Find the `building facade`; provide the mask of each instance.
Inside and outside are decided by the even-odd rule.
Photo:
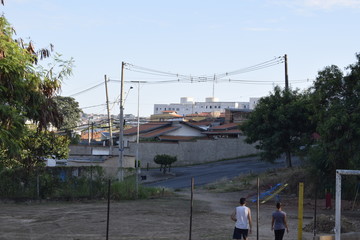
[[[205,102],[195,102],[193,98],[189,97],[183,97],[180,99],[180,103],[160,104],[154,104],[154,114],[160,114],[165,111],[174,111],[181,116],[185,116],[189,114],[193,114],[205,112],[225,112],[225,109],[231,108],[234,109],[254,109],[259,99],[260,98],[250,98],[250,102],[220,102],[219,99],[211,97],[206,98]]]

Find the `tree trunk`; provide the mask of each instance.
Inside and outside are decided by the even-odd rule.
[[[286,166],[287,168],[291,168],[292,166],[291,153],[292,152],[288,151],[286,153]]]

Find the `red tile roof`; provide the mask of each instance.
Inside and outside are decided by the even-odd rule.
[[[212,127],[209,129],[210,131],[217,130],[224,130],[233,129],[237,129],[239,125],[238,123],[227,123],[229,124],[225,124],[217,126]]]
[[[171,122],[148,122],[150,123],[141,124],[139,127],[139,133],[145,133],[161,128],[172,125],[171,124]],[[137,126],[136,126],[129,129],[124,130],[124,135],[132,135],[137,134]]]
[[[159,129],[146,133],[140,135],[140,138],[151,138],[159,136],[163,134],[165,134],[176,130],[182,127],[178,126],[179,127],[171,127],[173,126]]]

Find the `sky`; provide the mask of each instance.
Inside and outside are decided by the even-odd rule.
[[[130,1],[116,0],[99,1],[85,0],[5,0],[5,5],[0,7],[0,13],[4,15],[16,31],[16,38],[32,41],[37,49],[53,44],[55,52],[62,54],[61,59],[68,60],[73,58],[74,62],[73,74],[62,83],[61,95],[75,98],[85,113],[107,114],[106,103],[105,74],[109,80],[108,86],[110,114],[119,114],[120,85],[122,62],[126,63],[123,74],[124,84],[124,113],[150,117],[156,104],[179,103],[181,97],[191,97],[198,102],[203,102],[208,97],[217,97],[219,101],[240,102],[248,102],[250,97],[261,97],[269,95],[275,85],[285,86],[284,56],[287,55],[289,84],[292,89],[304,90],[311,86],[319,71],[330,65],[336,65],[345,71],[345,67],[356,61],[355,54],[360,52],[360,0],[226,0],[222,1],[210,0],[134,0]]]

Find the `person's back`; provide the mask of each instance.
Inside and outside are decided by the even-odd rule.
[[[286,228],[284,220],[286,215],[285,212],[281,211],[274,211],[272,215],[274,219],[274,230],[279,230],[284,229]]]
[[[274,213],[273,211],[272,218],[271,229],[274,230],[275,238],[275,240],[282,240],[286,229],[288,233],[287,219],[286,218],[286,213],[282,211],[280,202],[279,201],[276,205],[277,210]]]
[[[240,229],[248,229],[248,220],[249,208],[245,206],[239,206],[237,207],[236,208],[236,216],[237,222],[236,220],[235,226]]]
[[[233,239],[242,239],[246,240],[249,233],[251,233],[252,225],[251,213],[250,208],[249,208],[245,206],[246,202],[246,198],[241,198],[240,201],[240,206],[237,206],[234,211],[231,215],[231,219],[235,222],[235,226],[233,234]]]

